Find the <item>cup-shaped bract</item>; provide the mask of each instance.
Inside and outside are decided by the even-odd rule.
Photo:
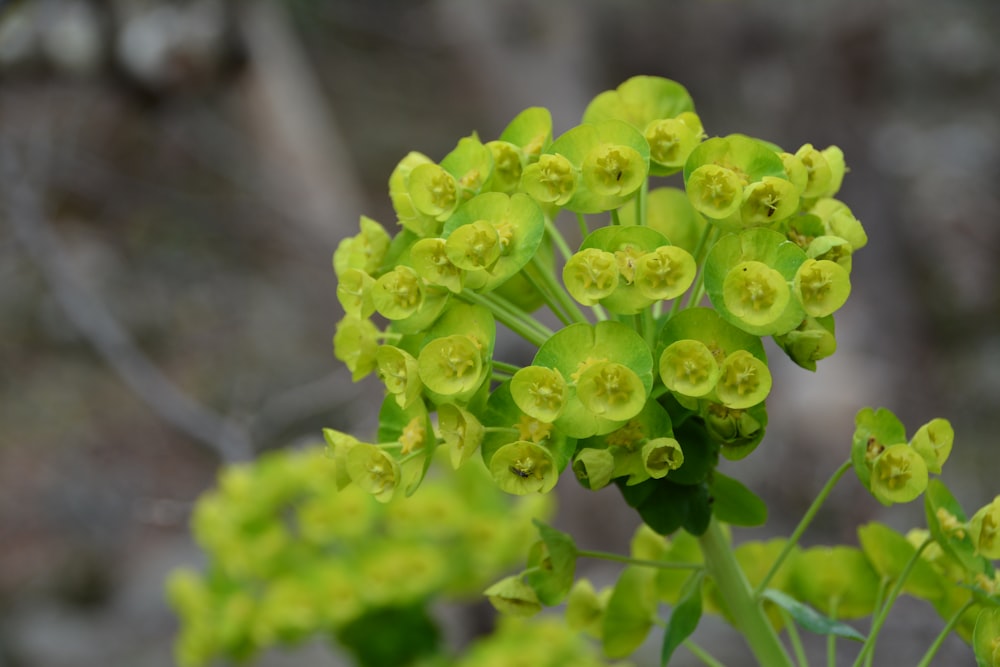
[[[323,434],[328,450],[328,456],[332,457],[334,464],[334,474],[335,486],[338,491],[343,489],[350,484],[351,480],[347,467],[347,453],[360,442],[353,436],[331,428],[323,428]]]
[[[809,181],[809,176],[806,168],[803,163],[795,154],[782,151],[777,153],[781,160],[787,176],[789,180],[794,186],[799,196],[804,191]]]
[[[715,393],[721,403],[730,409],[745,409],[762,402],[770,392],[772,380],[767,364],[745,350],[737,350],[727,356],[720,365],[720,375],[715,387]]]
[[[695,111],[693,101],[687,90],[680,83],[661,77],[641,75],[629,78],[613,90],[605,91],[599,94],[590,102],[585,110],[582,118],[584,122],[592,123],[609,120],[618,120],[626,122],[638,129],[643,129],[651,122],[659,119],[674,118],[685,112]]]
[[[848,206],[839,200],[831,198],[820,198],[809,209],[809,213],[818,217],[823,224],[827,234],[840,237],[847,241],[855,252],[867,245],[868,237],[861,223],[854,215]]]
[[[924,459],[927,464],[928,471],[935,474],[940,474],[943,466],[950,454],[954,440],[954,431],[950,422],[942,418],[936,418],[921,426],[910,440],[910,444]]]
[[[727,219],[739,210],[743,200],[743,181],[739,173],[731,169],[715,164],[705,164],[693,170],[687,179],[685,187],[690,202],[697,211],[712,221]]]
[[[406,408],[420,397],[423,385],[420,379],[417,360],[408,352],[400,348],[390,345],[381,345],[376,353],[377,374],[382,381],[388,393],[392,395],[401,408]]]
[[[617,287],[620,279],[617,262],[614,254],[598,248],[587,248],[573,254],[564,265],[562,275],[567,290],[574,299],[585,306],[593,306],[612,293]]]
[[[666,476],[671,471],[680,468],[684,462],[684,456],[682,448],[676,439],[668,437],[659,437],[647,441],[642,445],[641,454],[643,466],[647,475],[652,478],[658,479]]]
[[[973,515],[969,522],[969,534],[976,553],[986,558],[993,560],[1000,559],[1000,496],[996,496],[992,502],[981,508]]]
[[[485,590],[484,594],[495,608],[502,613],[514,616],[531,616],[541,611],[542,607],[533,588],[518,575],[512,575],[500,580]]]
[[[573,460],[572,467],[574,474],[581,485],[590,490],[597,490],[608,485],[612,479],[615,471],[615,458],[608,448],[582,447],[577,453]]]
[[[409,254],[413,269],[429,284],[446,288],[451,292],[456,293],[461,292],[463,279],[463,270],[452,262],[448,256],[446,242],[443,238],[429,237],[417,240],[412,246]]]
[[[587,579],[581,578],[575,582],[567,598],[565,614],[567,624],[575,631],[584,633],[596,639],[601,639],[604,614],[608,599],[611,593],[611,588],[604,589],[600,594],[595,591],[591,582]]]
[[[572,199],[576,191],[579,178],[579,170],[565,156],[558,154],[541,154],[537,161],[526,166],[522,172],[521,189],[533,199],[541,204],[563,206]]]
[[[720,376],[720,369],[716,357],[703,341],[691,339],[682,339],[669,344],[660,355],[658,364],[660,377],[667,389],[677,394],[694,398],[703,397],[713,390]]]
[[[546,423],[551,423],[559,417],[565,405],[568,393],[566,381],[557,369],[531,365],[520,369],[511,378],[510,389],[514,401],[523,412],[533,418]]]
[[[579,170],[580,178],[573,195],[563,206],[572,211],[580,213],[598,213],[617,208],[636,193],[648,175],[649,157],[649,146],[639,131],[625,122],[609,120],[596,123],[585,123],[568,131],[553,142],[546,153],[564,156],[575,170]],[[526,169],[524,179],[528,178],[530,170]]]
[[[495,451],[489,463],[490,473],[500,489],[510,494],[521,495],[532,493],[547,493],[555,486],[559,474],[551,453],[545,446],[529,441],[519,440],[506,444]]]
[[[371,296],[376,310],[387,319],[394,320],[402,320],[409,317],[418,311],[423,304],[424,296],[424,290],[423,281],[415,270],[408,266],[398,265],[378,278],[371,289]]]
[[[885,451],[888,446],[907,442],[904,424],[887,408],[874,409],[865,407],[857,413],[855,420],[855,429],[852,439],[851,458],[854,469],[864,487],[871,489],[871,472],[875,459]]]
[[[744,201],[744,189],[757,182],[774,183],[769,178],[788,179],[781,159],[769,145],[744,135],[734,134],[709,139],[698,145],[691,153],[684,166],[685,189],[694,207],[724,231],[736,231],[749,225],[764,224],[755,219],[744,220],[740,211]],[[790,204],[795,188],[782,188],[779,195],[778,186],[760,189],[756,196],[751,195],[747,213],[756,216],[759,212],[767,219],[768,202],[783,212]]]
[[[609,361],[601,361],[587,366],[576,379],[576,395],[586,409],[596,416],[615,421],[625,421],[637,415],[645,405],[647,394],[642,379],[626,365]]]
[[[360,216],[360,231],[357,235],[343,239],[339,244],[333,256],[333,267],[339,279],[347,269],[357,269],[369,274],[373,274],[377,272],[388,250],[390,243],[389,233],[376,221],[366,216]]]
[[[379,331],[375,325],[369,320],[347,315],[338,322],[333,340],[334,356],[345,364],[352,374],[352,380],[357,381],[375,370]]]
[[[909,502],[920,496],[927,489],[928,475],[926,463],[919,453],[907,444],[896,444],[888,447],[872,461],[870,484],[870,490],[877,500],[886,505]]]
[[[644,135],[650,147],[650,175],[668,175],[681,169],[692,151],[702,139],[702,128],[700,120],[692,111],[675,118],[666,118],[652,121],[645,128]]]
[[[807,317],[796,329],[774,337],[775,342],[787,355],[790,359],[800,366],[809,370],[816,371],[816,362],[831,356],[836,350],[836,342],[833,317],[815,318]]]
[[[449,403],[444,403],[438,406],[439,428],[441,436],[445,443],[450,449],[449,455],[452,466],[457,470],[477,450],[483,439],[485,432],[483,426],[475,415],[462,407]]]
[[[502,132],[499,139],[517,146],[529,163],[537,161],[540,154],[552,141],[552,119],[550,111],[543,107],[529,107],[516,115]]]
[[[484,144],[491,154],[493,165],[492,179],[488,185],[488,190],[497,192],[510,193],[515,191],[520,182],[526,160],[524,154],[518,146],[506,141],[494,140]]]
[[[349,268],[340,273],[336,292],[338,300],[346,314],[360,318],[369,318],[375,311],[375,306],[372,297],[371,291],[376,280],[363,270],[353,268]]]
[[[1000,667],[1000,607],[983,607],[977,617],[972,639],[972,643],[978,667]]]
[[[753,329],[766,328],[775,323],[782,315],[789,304],[790,296],[790,289],[785,279],[779,272],[760,261],[750,260],[738,264],[730,269],[724,279],[722,286],[723,303],[726,311],[737,320]]]
[[[414,169],[423,165],[434,165],[433,161],[425,155],[415,151],[408,153],[397,165],[389,178],[389,195],[399,223],[403,228],[419,237],[432,236],[439,232],[441,223],[433,216],[420,212],[415,205],[410,193],[410,178]]]
[[[460,202],[460,194],[457,180],[440,165],[433,163],[426,163],[415,166],[410,173],[407,185],[407,190],[412,204],[417,213],[441,223],[452,214]]]
[[[557,332],[540,347],[532,364],[556,369],[572,384],[564,410],[555,423],[556,427],[570,437],[581,438],[612,431],[640,410],[651,390],[653,378],[653,360],[648,346],[639,334],[629,327],[617,322],[603,321],[593,325],[580,323],[570,325]],[[606,381],[601,378],[601,370],[607,370],[609,381],[621,382],[614,390],[623,394],[615,398],[616,408],[612,411],[613,417],[597,414],[586,407],[578,394],[583,385],[588,402],[603,409],[600,385]],[[624,416],[635,407],[639,406],[632,415]],[[607,363],[614,365],[598,368]],[[587,374],[593,366],[594,371]]]
[[[399,464],[394,457],[385,450],[375,445],[367,443],[358,443],[347,452],[346,462],[348,474],[357,486],[381,502],[387,502],[391,500],[401,481],[401,472]]]
[[[454,177],[456,184],[460,190],[459,197],[461,201],[479,193],[492,177],[493,164],[491,152],[479,139],[475,132],[471,136],[460,139],[455,148],[441,160],[440,166]]]
[[[707,258],[705,268],[705,287],[711,301],[723,319],[755,336],[780,335],[798,327],[806,316],[797,300],[791,298],[791,284],[800,265],[807,259],[802,249],[779,232],[764,228],[756,228],[724,236],[714,245]]]
[[[824,317],[832,314],[845,304],[851,290],[849,274],[845,268],[833,261],[827,260],[806,259],[799,267],[793,281],[793,290],[804,311],[810,316],[816,318]]]
[[[636,314],[654,302],[655,298],[642,289],[636,281],[636,275],[641,259],[647,254],[656,252],[660,247],[670,247],[667,239],[657,231],[644,226],[628,225],[630,226],[614,226],[597,229],[586,237],[581,244],[581,253],[594,248],[613,254],[619,280],[612,291],[600,299],[600,303],[609,310],[617,314]],[[689,276],[693,279],[694,269],[688,274],[683,267],[677,267],[683,275],[675,275],[668,269],[662,271],[659,277],[677,281],[686,280]],[[657,276],[647,276],[644,284],[651,288],[657,280]],[[680,286],[676,283],[671,287],[675,288]],[[671,251],[665,251],[668,258]],[[658,268],[665,269],[661,263]]]
[[[764,176],[761,180],[747,185],[743,190],[743,199],[740,205],[740,214],[743,225],[747,227],[769,225],[789,217],[798,210],[799,200],[798,192],[792,182],[786,179],[772,176]]]
[[[467,276],[465,285],[478,291],[492,291],[526,267],[535,255],[543,240],[545,225],[544,213],[535,201],[521,192],[510,196],[497,192],[488,192],[474,197],[460,207],[444,226],[448,256],[456,265],[468,270],[477,270],[476,274]],[[494,234],[496,239],[495,248],[491,242]],[[492,228],[493,236],[487,231],[486,227]],[[460,256],[452,256],[460,248]],[[482,242],[481,250],[475,247]]]
[[[465,400],[478,389],[484,378],[484,365],[480,349],[475,340],[469,336],[461,334],[453,334],[431,340],[421,348],[417,358],[420,379],[426,387],[436,394],[456,400]]]
[[[653,251],[642,255],[636,260],[634,283],[641,294],[646,297],[657,301],[673,299],[685,293],[693,282],[697,272],[697,267],[694,257],[687,251],[677,246],[661,246]]]
[[[500,237],[495,228],[487,220],[476,220],[457,227],[448,235],[445,245],[445,251],[448,258],[454,265],[466,272],[484,271],[500,258],[501,250]]]
[[[824,154],[809,144],[805,144],[796,151],[795,155],[805,168],[807,176],[807,181],[802,193],[802,197],[809,198],[828,196],[838,188],[840,182],[835,179],[835,174]],[[842,154],[840,167],[843,169]]]

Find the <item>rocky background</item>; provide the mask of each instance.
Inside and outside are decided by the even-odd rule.
[[[171,567],[200,561],[187,533],[187,513],[223,461],[241,460],[266,449],[314,441],[323,425],[362,432],[372,427],[374,383],[353,384],[331,356],[330,339],[339,314],[329,257],[341,236],[354,233],[360,213],[392,223],[385,182],[397,161],[411,149],[439,159],[471,130],[493,138],[519,110],[534,104],[552,108],[558,133],[574,125],[588,99],[637,73],[670,76],[688,87],[710,135],[745,132],[794,149],[805,142],[843,147],[850,169],[841,195],[868,229],[871,244],[855,258],[853,298],[837,318],[840,351],[813,375],[775,357],[770,437],[736,472],[772,504],[771,533],[787,532],[833,469],[847,456],[854,413],[863,405],[888,406],[913,430],[934,415],[952,419],[958,442],[944,477],[968,509],[984,504],[997,492],[1000,370],[1000,5],[992,0],[816,0],[809,2],[711,0],[671,2],[480,0],[108,0],[0,1],[0,667],[170,666],[174,619],[162,599],[162,580]],[[563,483],[561,524],[589,543],[623,547],[635,524],[612,491],[585,496]],[[894,508],[890,515],[847,480],[805,542],[848,541],[859,522],[879,518],[902,530],[922,523],[920,507]],[[913,664],[942,622],[917,605],[888,627],[898,665]],[[259,665],[335,664],[327,648],[315,644],[298,653],[264,655]],[[742,645],[719,624],[708,623],[699,633],[720,633],[717,655],[729,665],[743,665]],[[971,653],[955,640],[935,664],[968,664]]]

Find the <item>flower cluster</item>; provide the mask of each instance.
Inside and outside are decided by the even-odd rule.
[[[665,534],[682,526],[700,534],[711,514],[708,490],[718,455],[736,459],[748,455],[762,439],[767,421],[765,401],[773,383],[761,339],[770,335],[794,362],[810,369],[835,350],[833,314],[849,296],[852,253],[867,244],[864,229],[845,204],[835,199],[846,169],[841,150],[804,145],[793,151],[742,135],[708,138],[686,89],[671,80],[641,75],[595,97],[578,125],[553,139],[551,116],[545,108],[529,108],[517,116],[495,141],[466,136],[439,162],[413,152],[399,162],[388,183],[399,229],[394,235],[364,216],[358,234],[342,241],[333,258],[344,315],[334,336],[334,352],[358,380],[374,372],[386,386],[377,444],[330,430],[327,437],[350,479],[382,501],[416,490],[434,448],[445,445],[456,468],[478,450],[500,489],[516,494],[550,491],[567,466],[591,490],[615,483],[650,524]],[[498,322],[538,348],[530,364],[517,365],[494,357]],[[576,249],[567,241],[579,233]]]
[[[490,485],[482,467],[473,466],[429,480],[419,497],[401,503],[381,504],[355,484],[338,490],[337,470],[321,447],[267,454],[254,463],[228,467],[220,475],[218,488],[200,498],[193,517],[194,534],[210,562],[204,575],[189,569],[175,571],[168,582],[168,596],[183,624],[175,648],[180,666],[209,665],[214,659],[247,660],[263,648],[298,642],[318,634],[332,637],[355,654],[360,665],[371,644],[386,644],[386,618],[392,616],[402,644],[406,642],[404,628],[413,626],[413,634],[431,645],[414,644],[406,659],[435,648],[436,628],[426,619],[426,607],[432,599],[464,597],[477,593],[492,579],[521,558],[522,544],[534,533],[529,518],[552,510],[546,498],[520,499],[514,503]]]

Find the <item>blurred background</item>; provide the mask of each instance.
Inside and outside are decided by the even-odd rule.
[[[259,451],[316,441],[323,426],[364,433],[373,430],[375,382],[354,384],[332,356],[330,340],[340,313],[329,259],[339,238],[355,233],[362,212],[393,227],[386,183],[393,166],[411,149],[438,160],[472,130],[492,140],[518,111],[536,104],[552,109],[557,134],[575,125],[590,98],[636,74],[666,75],[689,88],[709,136],[743,131],[786,147],[840,145],[851,168],[840,196],[866,226],[871,242],[854,260],[854,295],[837,317],[838,353],[811,375],[775,353],[770,432],[763,445],[734,472],[772,504],[766,534],[787,533],[827,477],[848,453],[855,411],[866,405],[891,407],[912,431],[935,415],[951,419],[958,439],[944,478],[970,511],[998,492],[1000,411],[1000,6],[995,0],[816,0],[808,2],[713,0],[669,2],[529,0],[45,0],[0,2],[0,667],[170,665],[175,620],[163,601],[162,580],[171,567],[201,562],[187,531],[188,511],[224,462],[248,459]],[[563,480],[559,523],[589,545],[625,549],[635,522],[613,490],[584,496]],[[850,480],[843,482],[805,542],[855,541],[855,526],[876,517],[901,530],[923,524],[919,506],[883,509]],[[943,622],[917,605],[889,623],[899,664],[914,664]],[[312,646],[297,654],[268,653],[258,665],[332,664],[324,648]],[[723,634],[717,653],[728,665],[742,665],[740,640],[711,622],[698,632]],[[953,640],[936,664],[969,664],[971,652]]]

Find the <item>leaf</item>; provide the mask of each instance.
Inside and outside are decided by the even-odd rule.
[[[858,534],[861,548],[874,568],[881,576],[897,580],[917,550],[906,538],[883,524],[872,522],[858,529]],[[943,578],[928,561],[921,556],[913,566],[904,585],[903,591],[936,604],[945,594]]]
[[[822,635],[832,635],[863,642],[865,641],[865,637],[853,627],[842,622],[832,619],[821,614],[816,610],[779,591],[772,589],[767,589],[763,592],[762,597],[776,604],[787,612],[802,628],[814,633]]]
[[[555,529],[536,519],[534,523],[539,531],[544,547],[538,555],[537,562],[529,562],[529,566],[537,566],[538,569],[529,572],[526,577],[529,584],[534,588],[539,600],[544,604],[550,606],[560,604],[568,594],[574,581],[577,550],[571,536]]]
[[[629,566],[623,570],[613,590],[605,611],[603,626],[603,649],[606,656],[612,659],[622,658],[631,654],[645,639],[653,623],[656,604],[653,585],[654,570],[646,567]]]
[[[664,667],[668,663],[673,653],[680,644],[695,631],[698,625],[702,612],[702,584],[704,580],[704,571],[694,572],[685,584],[680,600],[671,614],[665,634],[661,652],[660,664]]]
[[[713,502],[713,513],[718,520],[737,526],[751,527],[763,525],[766,521],[768,516],[768,511],[765,502],[740,482],[721,473],[715,472],[710,489],[710,496]]]

